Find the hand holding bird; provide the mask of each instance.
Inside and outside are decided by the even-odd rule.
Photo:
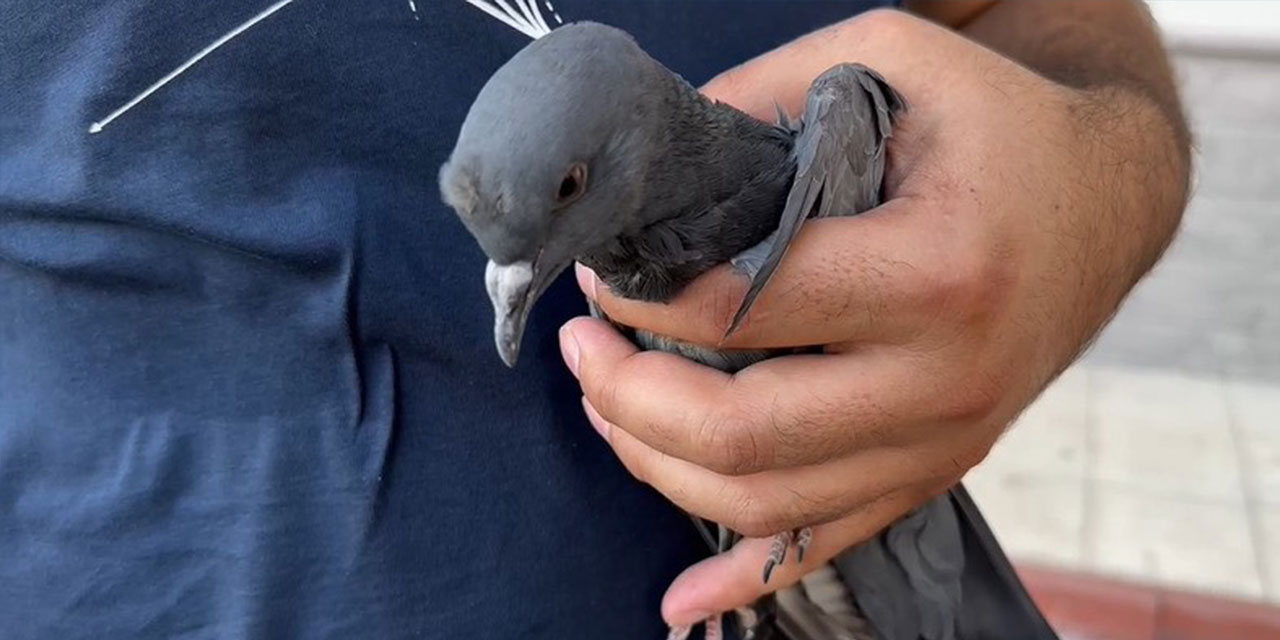
[[[954,484],[984,456],[1012,419],[1080,351],[1149,262],[1151,235],[1120,231],[1134,222],[1101,213],[1124,206],[1168,212],[1180,206],[1178,191],[1151,186],[1172,153],[1138,160],[1122,154],[1158,138],[1137,138],[1144,128],[1168,127],[1150,104],[1134,111],[1147,124],[1126,130],[1121,119],[1104,117],[1097,95],[1053,83],[953,32],[904,14],[884,12],[858,17],[796,41],[714,79],[702,92],[764,119],[776,108],[798,111],[810,80],[836,61],[857,59],[882,72],[907,97],[912,109],[891,138],[885,204],[862,215],[809,221],[739,329],[724,337],[749,283],[729,265],[711,270],[666,304],[649,304],[619,297],[588,270],[578,272],[583,291],[614,321],[697,344],[747,350],[823,344],[823,354],[773,358],[731,376],[662,354],[638,351],[601,322],[580,318],[562,329],[562,341],[583,384],[588,414],[630,471],[686,509],[756,538],[690,569],[673,584],[664,601],[664,617],[676,625],[695,620],[704,611],[732,608],[790,583]],[[767,585],[753,579],[773,533],[815,524],[814,545],[804,566],[785,565]],[[1143,193],[1160,194],[1149,202],[1134,200]]]

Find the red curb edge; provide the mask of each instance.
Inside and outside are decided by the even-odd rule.
[[[1033,599],[1063,640],[1280,640],[1280,607],[1254,602],[1148,585],[1076,572],[1019,563],[1016,570]]]

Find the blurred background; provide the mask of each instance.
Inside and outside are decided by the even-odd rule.
[[[1067,640],[1229,639],[1280,638],[1280,1],[1152,0],[1149,4],[1173,53],[1196,143],[1194,194],[1179,237],[1161,264],[1141,284],[1091,350],[1029,410],[966,481],[1041,606]]]

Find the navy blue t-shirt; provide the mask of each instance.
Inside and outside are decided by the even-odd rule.
[[[94,136],[87,128],[266,5],[268,0],[64,0],[0,3],[0,638],[659,638],[664,632],[657,605],[671,579],[707,551],[683,514],[629,476],[581,416],[578,387],[560,363],[555,329],[585,307],[569,277],[554,285],[532,316],[519,368],[507,371],[494,351],[482,255],[437,194],[436,178],[472,98],[492,72],[529,39],[460,0],[298,0],[212,54]],[[596,20],[628,29],[656,57],[694,82],[865,7],[868,2],[738,2],[557,0],[547,20]]]

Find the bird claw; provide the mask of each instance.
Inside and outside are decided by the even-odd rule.
[[[775,567],[782,564],[785,559],[787,549],[792,542],[794,535],[791,531],[776,534],[771,544],[769,554],[764,567],[763,574],[763,582],[768,582]]]
[[[798,565],[803,563],[805,554],[813,538],[813,531],[811,527],[805,527],[800,529],[796,536],[797,560]]]
[[[704,640],[722,640],[723,636],[723,619],[722,614],[715,614],[701,622],[704,624]],[[686,626],[670,627],[667,640],[685,640],[690,636],[693,626]]]
[[[704,640],[721,640],[723,636],[722,619],[721,614],[716,614],[705,620],[704,633]]]
[[[774,569],[785,561],[788,548],[793,544],[796,546],[797,563],[803,563],[804,556],[813,538],[812,528],[806,527],[801,529],[780,533],[773,538],[763,572],[763,582],[768,583]],[[705,625],[704,640],[721,640],[723,636],[723,614],[716,614],[701,622]],[[746,632],[748,638],[754,636],[754,628],[758,621],[754,611],[746,608],[738,610],[739,620]],[[693,625],[670,627],[667,640],[686,640],[691,634]]]
[[[794,543],[797,551],[796,556],[797,564],[803,563],[804,557],[813,537],[813,531],[809,526],[798,530],[785,532],[776,535],[773,540],[770,549],[763,571],[763,582],[768,583],[774,569],[785,561],[787,548]]]
[[[738,620],[739,627],[742,631],[742,640],[752,640],[755,636],[757,628],[760,624],[760,617],[758,613],[750,607],[740,607],[735,610]]]

